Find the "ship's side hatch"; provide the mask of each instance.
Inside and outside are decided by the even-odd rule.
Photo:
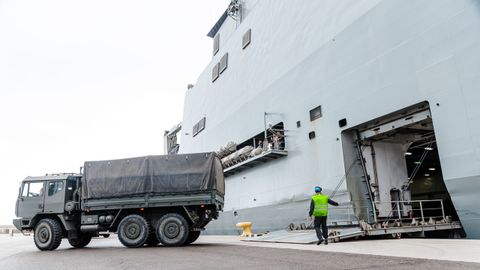
[[[396,226],[432,226],[431,230],[422,230],[422,234],[429,236],[448,237],[452,232],[451,228],[461,228],[456,211],[444,182],[432,118],[429,108],[428,103],[424,102],[346,130],[342,132],[342,138],[345,167],[347,171],[347,186],[357,218],[367,224],[369,228]],[[442,229],[437,224],[458,224]]]
[[[247,139],[241,143],[230,142],[219,149],[216,153],[221,159],[225,177],[229,177],[230,176],[274,160],[284,157],[288,155],[287,149],[285,143],[285,138],[286,136],[283,122],[280,122],[275,125],[265,126],[265,130]]]

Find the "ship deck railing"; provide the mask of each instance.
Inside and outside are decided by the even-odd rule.
[[[227,177],[248,169],[255,167],[276,159],[287,156],[288,152],[285,150],[277,150],[273,149],[271,150],[265,151],[258,155],[247,159],[224,169],[224,173],[225,177]]]
[[[377,220],[368,222],[358,218],[354,211],[363,212],[368,211],[369,207],[359,206],[355,206],[355,202],[348,202],[336,207],[329,207],[328,222],[329,229],[336,241],[363,236],[374,236],[389,235],[398,238],[403,234],[409,234],[420,235],[425,232],[434,231],[441,231],[445,230],[454,231],[462,228],[460,221],[455,221],[445,213],[444,204],[443,200],[437,199],[433,200],[384,201],[376,202],[377,210]],[[293,233],[310,233],[314,236],[313,227],[313,221],[308,223],[292,224],[288,225],[288,230]],[[383,205],[390,205],[391,209],[384,208],[380,207]],[[295,239],[296,235],[290,235]],[[312,241],[316,239],[312,235]]]

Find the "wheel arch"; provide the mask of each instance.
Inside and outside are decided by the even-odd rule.
[[[64,217],[60,218],[61,215],[51,214],[36,214],[30,221],[29,228],[33,229],[33,231],[40,220],[48,218],[55,220],[60,223],[61,226],[63,231],[66,232],[66,227],[64,221]]]

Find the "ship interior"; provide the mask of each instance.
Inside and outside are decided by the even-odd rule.
[[[395,220],[405,223],[435,224],[442,222],[459,221],[458,216],[447,189],[443,177],[433,123],[428,104],[425,102],[361,125],[345,131],[342,137],[349,136],[360,151],[344,151],[344,155],[355,153],[363,157],[357,159],[365,176],[365,188],[368,192],[354,192],[350,189],[359,187],[347,183],[347,187],[353,196],[352,200],[367,200],[374,201],[375,211],[374,219],[376,223],[389,222]],[[424,236],[431,237],[448,237],[451,230],[433,231],[425,232]],[[365,194],[369,195],[362,198],[357,194]]]
[[[274,125],[269,124],[265,126],[264,131],[246,140],[239,144],[232,142],[226,146],[221,148],[217,153],[222,162],[225,178],[240,172],[263,164],[270,161],[283,157],[287,155],[285,144],[285,131],[283,121]]]
[[[277,150],[285,150],[285,143],[284,136],[285,138],[284,130],[284,126],[283,121],[274,125],[271,125],[266,128],[266,130],[250,138],[239,144],[238,143],[237,149],[241,149],[246,146],[251,146],[254,148],[261,147],[265,148],[269,148]],[[266,142],[264,141],[266,137]]]

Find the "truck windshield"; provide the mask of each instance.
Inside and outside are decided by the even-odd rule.
[[[22,195],[25,197],[38,197],[43,195],[43,182],[31,182],[29,183],[25,183]]]

